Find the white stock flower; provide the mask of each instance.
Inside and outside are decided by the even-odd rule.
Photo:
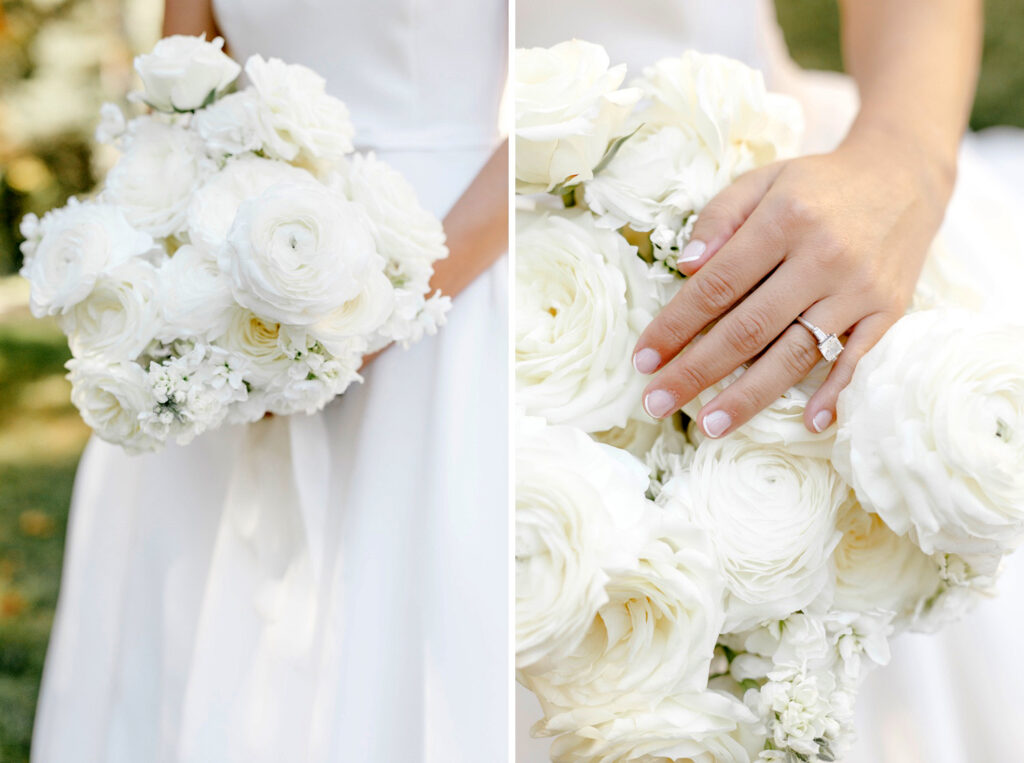
[[[669,125],[686,125],[694,130],[722,168],[734,177],[743,172],[796,154],[804,124],[799,104],[788,96],[767,92],[762,73],[736,60],[690,50],[679,57],[663,59],[644,69],[643,76],[633,84],[651,99],[649,106],[636,117],[649,129]]]
[[[663,496],[667,507],[683,513],[712,536],[727,581],[725,632],[744,630],[760,622],[781,618],[811,603],[831,581],[830,555],[841,537],[835,526],[838,510],[848,491],[827,461],[795,455],[784,448],[758,443],[738,434],[720,439],[706,439],[699,445],[690,468],[665,485]]]
[[[80,203],[73,198],[66,207],[49,212],[40,220],[26,218],[22,227],[27,239],[21,246],[25,258],[21,273],[31,284],[30,305],[33,315],[40,317],[66,312],[88,296],[100,275],[136,256],[146,253],[154,246],[152,238],[132,227],[118,208],[112,205],[93,202]]]
[[[762,743],[755,733],[757,718],[744,704],[725,694],[708,690],[672,696],[650,706],[622,711],[586,708],[564,711],[538,724],[537,730],[544,735],[561,735],[552,743],[551,754],[553,763],[735,763],[752,760]]]
[[[517,426],[516,451],[516,659],[518,668],[541,667],[572,652],[588,632],[600,607],[609,600],[604,586],[608,580],[607,567],[624,567],[634,560],[648,502],[645,497],[648,481],[644,466],[624,452],[595,442],[578,430],[564,426],[548,427],[539,418],[523,417]]]
[[[371,155],[354,155],[342,176],[346,196],[363,207],[370,218],[378,251],[387,261],[386,273],[398,287],[409,285],[421,293],[427,290],[434,262],[447,256],[444,231],[439,219],[422,207],[414,189],[407,179],[389,165]]]
[[[354,128],[350,120],[348,110],[342,101],[326,93],[324,78],[302,65],[288,64],[274,57],[268,60],[254,54],[246,61],[245,72],[262,105],[263,147],[271,157],[291,161],[313,168],[331,167],[353,150]]]
[[[997,554],[1016,547],[1024,530],[1024,352],[1024,328],[1002,324],[988,317],[957,310],[934,310],[910,314],[897,322],[859,363],[852,382],[841,395],[838,406],[838,430],[832,459],[866,510],[876,512],[898,535],[909,535],[926,553]]]
[[[113,145],[124,133],[126,129],[126,120],[122,109],[114,103],[104,103],[100,109],[100,120],[96,128],[94,137],[97,142],[106,145]]]
[[[162,111],[190,111],[201,108],[226,89],[235,81],[241,70],[240,66],[223,52],[224,40],[218,36],[208,43],[203,35],[195,36],[173,35],[160,40],[150,53],[135,57],[135,69],[144,84],[142,99],[155,109]]]
[[[551,660],[540,670],[529,670],[529,686],[547,706],[567,709],[587,706],[625,709],[648,706],[679,693],[696,692],[706,689],[710,664],[723,620],[721,575],[718,569],[713,548],[706,534],[653,507],[648,507],[651,538],[638,553],[638,559],[626,568],[608,568],[609,579],[604,588],[608,600],[600,607],[586,634],[573,651],[561,659]]]
[[[937,563],[907,538],[893,533],[877,515],[867,513],[854,501],[849,501],[840,513],[838,527],[843,536],[833,554],[836,577],[833,606],[837,609],[858,612],[884,610],[906,617],[914,613],[920,602],[937,593],[941,582]]]
[[[315,183],[313,176],[304,170],[280,161],[249,155],[229,160],[220,171],[210,176],[193,194],[187,209],[187,227],[191,243],[200,244],[213,251],[219,248],[225,240],[242,202],[260,195],[270,187],[279,183]]]
[[[517,49],[515,55],[515,97],[516,177],[520,190],[550,190],[567,181],[573,183],[590,179],[594,168],[604,156],[612,140],[626,132],[626,119],[640,95],[636,89],[619,89],[627,71],[623,64],[609,68],[609,57],[601,46],[579,40],[572,40],[547,48]]]
[[[646,380],[634,370],[630,359],[636,340],[657,311],[657,288],[646,264],[617,232],[597,227],[589,211],[557,216],[521,214],[516,253],[516,369],[517,401],[532,415],[540,415],[552,423],[566,423],[591,432],[625,425],[632,415],[641,415],[640,398]]]
[[[224,246],[218,253],[219,268],[227,275],[237,302],[267,321],[303,326],[315,324],[361,293],[372,275],[383,271],[384,261],[377,253],[367,218],[361,207],[317,183],[279,183],[240,205]]]
[[[125,152],[108,174],[102,198],[121,208],[130,223],[155,237],[166,237],[180,232],[185,226],[186,212],[191,196],[214,168],[203,152],[202,144],[195,134],[178,126],[163,124],[150,118],[141,118],[133,123],[127,136]]]
[[[142,429],[139,418],[142,413],[151,409],[154,403],[150,391],[146,372],[135,362],[86,359],[73,359],[66,364],[70,372],[68,378],[72,386],[71,399],[87,425],[106,441],[123,446],[131,452],[154,450],[159,443]]]
[[[160,338],[168,341],[183,337],[214,337],[224,333],[231,317],[234,302],[228,281],[220,271],[215,256],[190,244],[178,248],[172,257],[162,264],[158,271],[159,283],[159,302],[162,318]]]
[[[68,336],[69,345],[75,357],[102,356],[112,359],[132,360],[141,354],[160,331],[159,297],[157,271],[148,261],[133,258],[99,277],[89,295],[60,316],[59,320],[61,328]]]

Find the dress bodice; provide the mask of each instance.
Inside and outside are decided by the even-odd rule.
[[[371,2],[347,2],[343,0],[213,0],[218,24],[236,58],[242,60],[255,53],[309,66],[326,78],[328,90],[348,104],[356,130],[356,147],[392,150],[493,146],[498,127],[497,113],[506,72],[507,48],[507,6],[503,0],[375,0]]]

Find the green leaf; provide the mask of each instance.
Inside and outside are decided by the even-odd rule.
[[[631,132],[614,140],[609,146],[599,163],[594,167],[593,172],[596,175],[607,167],[621,148],[624,143],[634,136],[644,125],[641,124]]]

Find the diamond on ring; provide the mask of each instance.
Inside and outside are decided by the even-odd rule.
[[[810,332],[816,340],[818,349],[825,361],[830,363],[835,361],[843,351],[843,346],[836,334],[827,334],[821,329],[808,321],[801,316],[797,316],[796,321]]]

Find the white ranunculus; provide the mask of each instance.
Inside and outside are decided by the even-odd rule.
[[[594,442],[580,431],[569,427],[548,427],[540,420],[529,416],[518,424],[516,455],[516,658],[519,669],[541,668],[575,650],[590,628],[598,609],[609,600],[605,588],[608,567],[625,568],[636,559],[634,547],[642,542],[643,522],[650,505],[645,496],[648,480],[644,466],[623,451]]]
[[[609,68],[609,57],[601,46],[579,40],[572,40],[547,48],[517,49],[515,64],[516,79],[515,88],[516,179],[521,190],[550,190],[562,183],[584,181],[593,177],[593,169],[603,158],[611,141],[627,132],[626,119],[640,95],[636,89],[620,89],[626,70],[624,64]]]
[[[159,443],[143,431],[138,417],[154,405],[145,371],[135,362],[86,359],[73,359],[66,364],[70,372],[68,378],[72,386],[71,399],[86,423],[104,440],[123,446],[131,452],[154,450]]]
[[[781,618],[811,603],[832,580],[831,555],[841,536],[835,525],[838,511],[848,491],[827,460],[797,456],[784,447],[761,444],[735,433],[723,439],[706,439],[699,445],[690,468],[665,485],[662,502],[671,510],[679,511],[712,536],[726,580],[726,632],[745,630],[765,620]]]
[[[895,324],[858,365],[853,380],[840,397],[838,405],[838,430],[832,459],[866,510],[876,512],[897,535],[909,535],[926,553],[995,554],[1015,548],[1024,533],[1024,328],[999,323],[989,317],[956,310],[929,310],[908,315]]]
[[[699,212],[715,194],[731,181],[730,174],[720,171],[717,160],[690,127],[667,126],[652,132],[634,136],[625,142],[609,165],[585,185],[585,201],[607,226],[617,228],[627,224],[636,231],[650,231],[664,229],[675,234],[682,230],[689,218]]]
[[[130,129],[125,152],[107,176],[102,198],[120,207],[131,224],[155,237],[169,236],[184,230],[187,208],[192,194],[215,168],[204,154],[201,142],[195,134],[183,128],[150,120],[137,120]]]
[[[690,50],[675,58],[666,58],[644,69],[643,76],[635,83],[651,100],[648,108],[637,116],[649,129],[664,125],[686,125],[692,127],[719,163],[731,165],[728,170],[733,177],[747,170],[796,154],[804,124],[799,104],[791,97],[766,91],[762,73],[732,59]]]
[[[561,735],[552,744],[551,753],[554,763],[735,763],[754,760],[764,741],[756,735],[757,718],[743,703],[731,696],[715,691],[706,690],[669,697],[654,705],[626,710],[582,708],[559,713],[537,725],[536,731],[545,735]]]
[[[393,309],[395,300],[395,290],[390,281],[383,273],[375,272],[368,276],[364,288],[360,293],[337,308],[310,328],[310,335],[318,341],[333,355],[343,357],[353,353],[364,354],[368,348],[368,339],[385,324]]]
[[[625,425],[630,417],[643,415],[639,404],[646,379],[635,371],[630,360],[637,338],[657,312],[657,287],[648,267],[619,233],[598,227],[589,211],[556,216],[520,214],[516,259],[516,378],[518,402],[532,415],[542,416],[552,423],[570,424],[591,432]]]
[[[150,53],[135,58],[135,69],[144,84],[142,99],[155,109],[166,112],[198,110],[228,88],[238,77],[241,67],[223,52],[224,40],[218,36],[207,43],[204,35],[196,36],[173,35],[160,40]]]
[[[31,284],[30,307],[36,317],[66,312],[90,294],[99,276],[133,257],[144,254],[154,246],[152,238],[132,227],[118,208],[113,205],[93,202],[80,203],[73,199],[66,207],[49,212],[40,220],[26,220],[22,230],[28,234],[21,248],[25,258],[21,273]]]
[[[661,421],[652,421],[649,417],[630,419],[623,427],[616,427],[603,431],[592,433],[592,437],[598,441],[627,451],[639,459],[643,460],[663,432],[668,428],[674,428],[675,423],[672,418]]]
[[[218,267],[216,257],[195,246],[185,245],[177,249],[172,257],[159,267],[159,301],[162,318],[161,339],[168,341],[182,337],[216,337],[227,329],[234,303],[229,283]]]
[[[287,182],[296,183],[315,182],[313,176],[304,170],[280,161],[249,155],[229,160],[221,170],[209,177],[193,195],[187,209],[187,227],[191,241],[196,244],[200,244],[213,251],[219,248],[224,242],[242,202],[259,195],[275,184]]]
[[[604,589],[608,600],[600,607],[585,636],[571,653],[560,659],[548,661],[542,670],[529,670],[529,685],[546,706],[567,709],[581,707],[643,707],[680,693],[701,691],[707,687],[709,667],[723,620],[722,601],[723,583],[713,548],[706,534],[657,509],[649,508],[652,539],[639,551],[638,560],[625,569],[611,568]]]
[[[836,578],[833,605],[836,609],[857,612],[884,610],[903,617],[912,615],[922,601],[936,594],[942,583],[937,563],[907,538],[893,533],[876,514],[868,514],[854,501],[849,501],[840,513],[838,527],[843,536],[833,554]]]
[[[234,156],[261,149],[267,129],[263,122],[264,109],[257,93],[250,88],[224,96],[195,114],[190,125],[202,139],[207,152],[212,158],[220,160],[227,156]]]
[[[807,403],[826,378],[832,366],[820,362],[807,376],[762,410],[737,430],[749,439],[765,444],[782,446],[796,455],[824,458],[830,457],[835,435],[835,427],[830,427],[820,433],[811,432],[804,422],[804,413]],[[702,407],[710,402],[730,384],[734,382],[746,371],[741,367],[717,383],[703,390],[682,409],[691,418],[696,419]]]
[[[236,301],[267,321],[304,326],[317,323],[360,294],[371,276],[384,270],[384,260],[377,254],[368,219],[361,207],[316,183],[278,183],[240,206],[227,238],[227,245],[219,250],[218,260],[221,270],[228,276]]]
[[[216,345],[244,358],[247,362],[245,378],[255,386],[263,387],[286,375],[292,365],[292,360],[287,351],[286,343],[278,323],[265,322],[251,312],[236,306],[231,312],[225,331],[216,338]]]
[[[70,347],[75,357],[100,356],[111,359],[133,360],[142,353],[161,330],[157,270],[149,262],[133,258],[98,278],[90,294],[59,317],[61,329],[67,334]]]
[[[371,154],[354,156],[342,176],[345,196],[364,207],[371,221],[378,251],[388,261],[387,274],[397,286],[410,285],[420,292],[426,290],[432,271],[432,263],[448,255],[443,228],[439,219],[422,207],[412,186],[399,172]]]
[[[263,145],[265,151],[272,157],[316,168],[331,167],[353,150],[354,128],[350,120],[347,107],[338,99],[325,93],[325,79],[302,65],[288,64],[276,58],[266,60],[255,54],[246,61],[245,72],[262,105]]]

